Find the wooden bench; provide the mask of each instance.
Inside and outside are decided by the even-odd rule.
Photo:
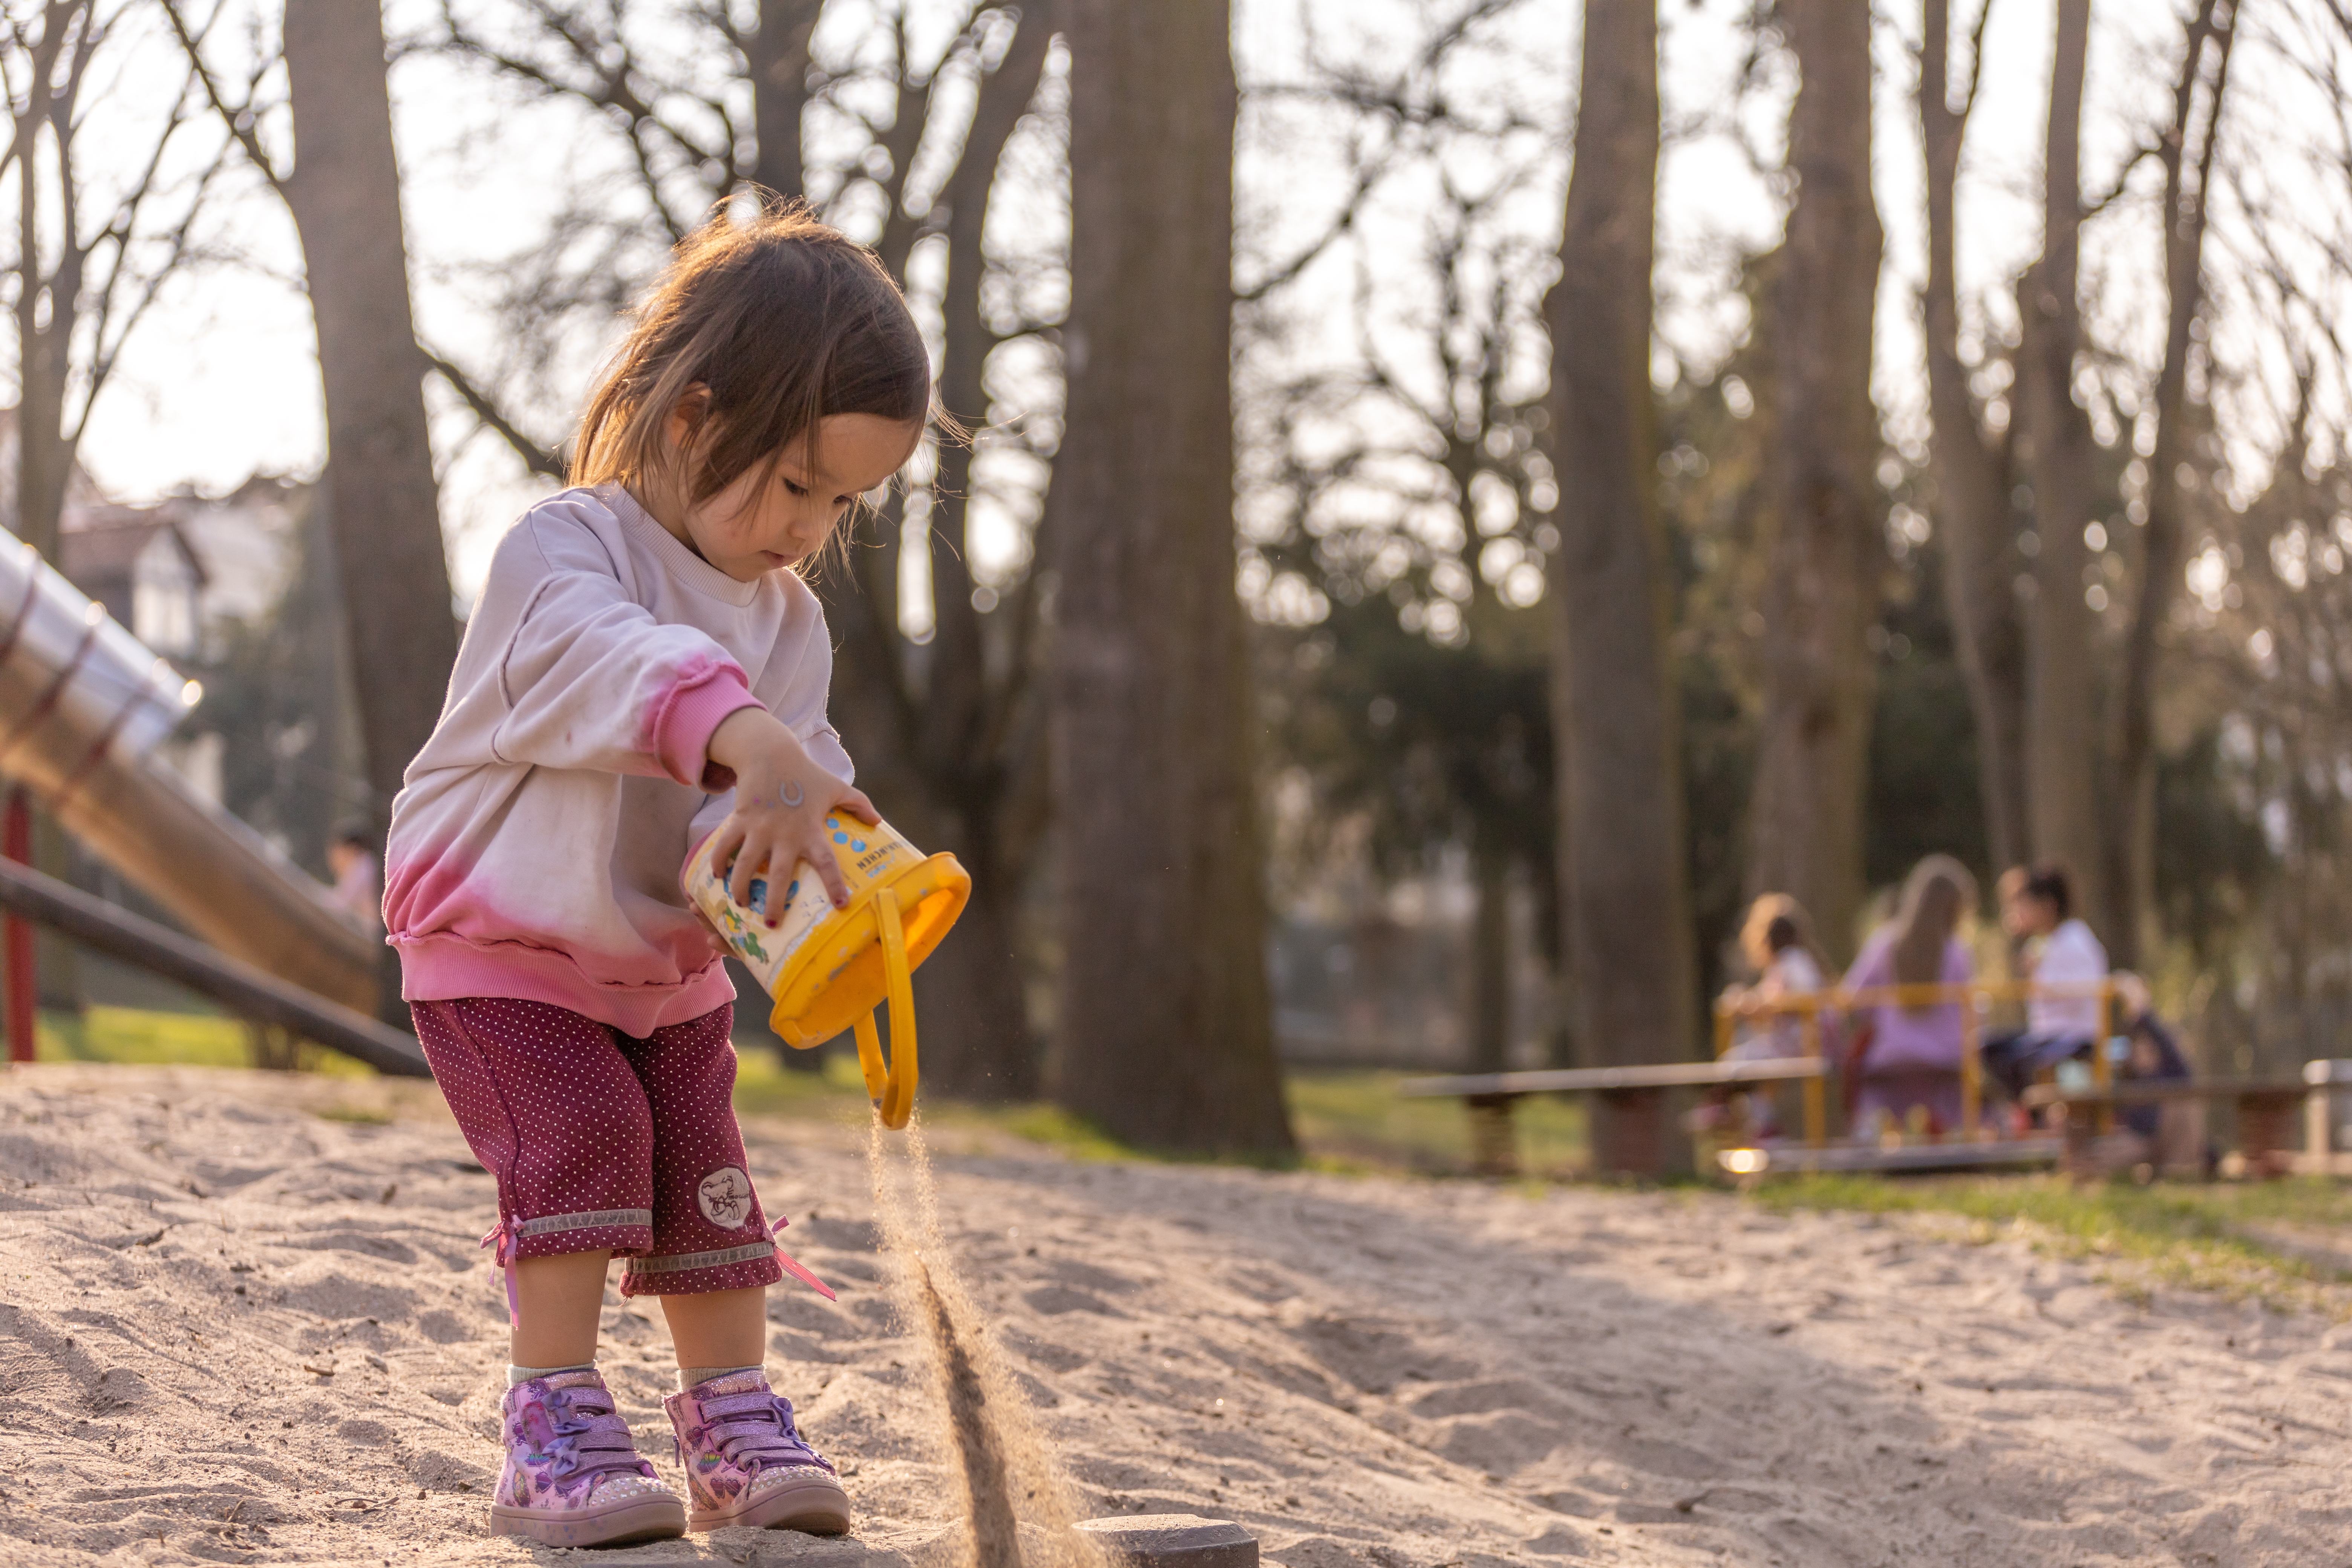
[[[2027,1089],[2021,1102],[2032,1109],[2054,1107],[2064,1122],[2064,1168],[2079,1179],[2107,1173],[2100,1148],[2115,1107],[2141,1104],[2234,1104],[2237,1114],[2239,1149],[2249,1173],[2269,1180],[2287,1174],[2298,1164],[2294,1139],[2297,1113],[2314,1089],[2302,1079],[2222,1080],[2156,1079],[2071,1086],[2057,1083],[2037,1084]]]
[[[1534,1070],[1408,1079],[1399,1086],[1399,1093],[1409,1098],[1459,1099],[1471,1116],[1472,1166],[1475,1174],[1514,1176],[1519,1170],[1512,1123],[1513,1107],[1517,1100],[1529,1095],[1637,1093],[1681,1088],[1713,1088],[1789,1081],[1820,1082],[1827,1075],[1827,1065],[1818,1057],[1677,1063],[1608,1068]]]

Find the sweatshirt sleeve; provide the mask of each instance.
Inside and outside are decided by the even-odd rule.
[[[845,784],[855,783],[855,766],[825,711],[833,665],[832,647],[820,608],[809,594],[805,616],[794,616],[795,624],[807,624],[798,651],[788,656],[780,648],[779,655],[789,673],[772,710],[801,742],[815,764]],[[722,823],[734,808],[733,778],[728,769],[712,767],[703,787],[713,792],[692,820],[688,841],[688,851]]]
[[[497,679],[504,710],[492,735],[492,751],[501,762],[667,777],[689,786],[704,784],[710,735],[737,709],[759,706],[741,668],[712,637],[691,626],[661,623],[629,595],[604,546],[593,534],[537,515],[524,521],[529,542],[513,563],[535,571],[535,581],[515,584],[528,598],[498,661]]]

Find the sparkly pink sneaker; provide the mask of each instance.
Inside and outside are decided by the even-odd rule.
[[[696,1531],[734,1526],[797,1530],[817,1535],[845,1534],[850,1524],[850,1504],[832,1465],[798,1433],[790,1402],[772,1391],[763,1373],[754,1370],[712,1379],[666,1399],[694,1506],[688,1524]]]
[[[659,1480],[652,1465],[636,1454],[631,1434],[598,1373],[583,1369],[531,1380],[509,1388],[501,1405],[506,1458],[491,1506],[491,1531],[560,1546],[609,1545],[683,1535],[686,1510],[676,1493]]]

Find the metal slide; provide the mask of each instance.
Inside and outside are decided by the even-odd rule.
[[[365,1015],[375,1011],[379,944],[347,923],[321,887],[248,827],[204,798],[150,753],[194,706],[198,691],[21,542],[0,531],[0,775],[29,786],[68,831],[205,942],[269,974]]]

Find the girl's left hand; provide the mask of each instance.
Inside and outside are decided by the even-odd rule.
[[[816,765],[790,729],[764,710],[747,706],[728,716],[714,732],[707,752],[710,760],[732,770],[737,777],[735,808],[716,832],[711,863],[726,866],[730,898],[748,909],[753,877],[766,874],[772,886],[789,878],[797,862],[806,860],[815,870],[835,909],[847,905],[849,889],[832,850],[824,818],[837,809],[872,825],[879,816],[866,796]],[[782,921],[782,899],[772,899],[765,921],[772,928]]]

